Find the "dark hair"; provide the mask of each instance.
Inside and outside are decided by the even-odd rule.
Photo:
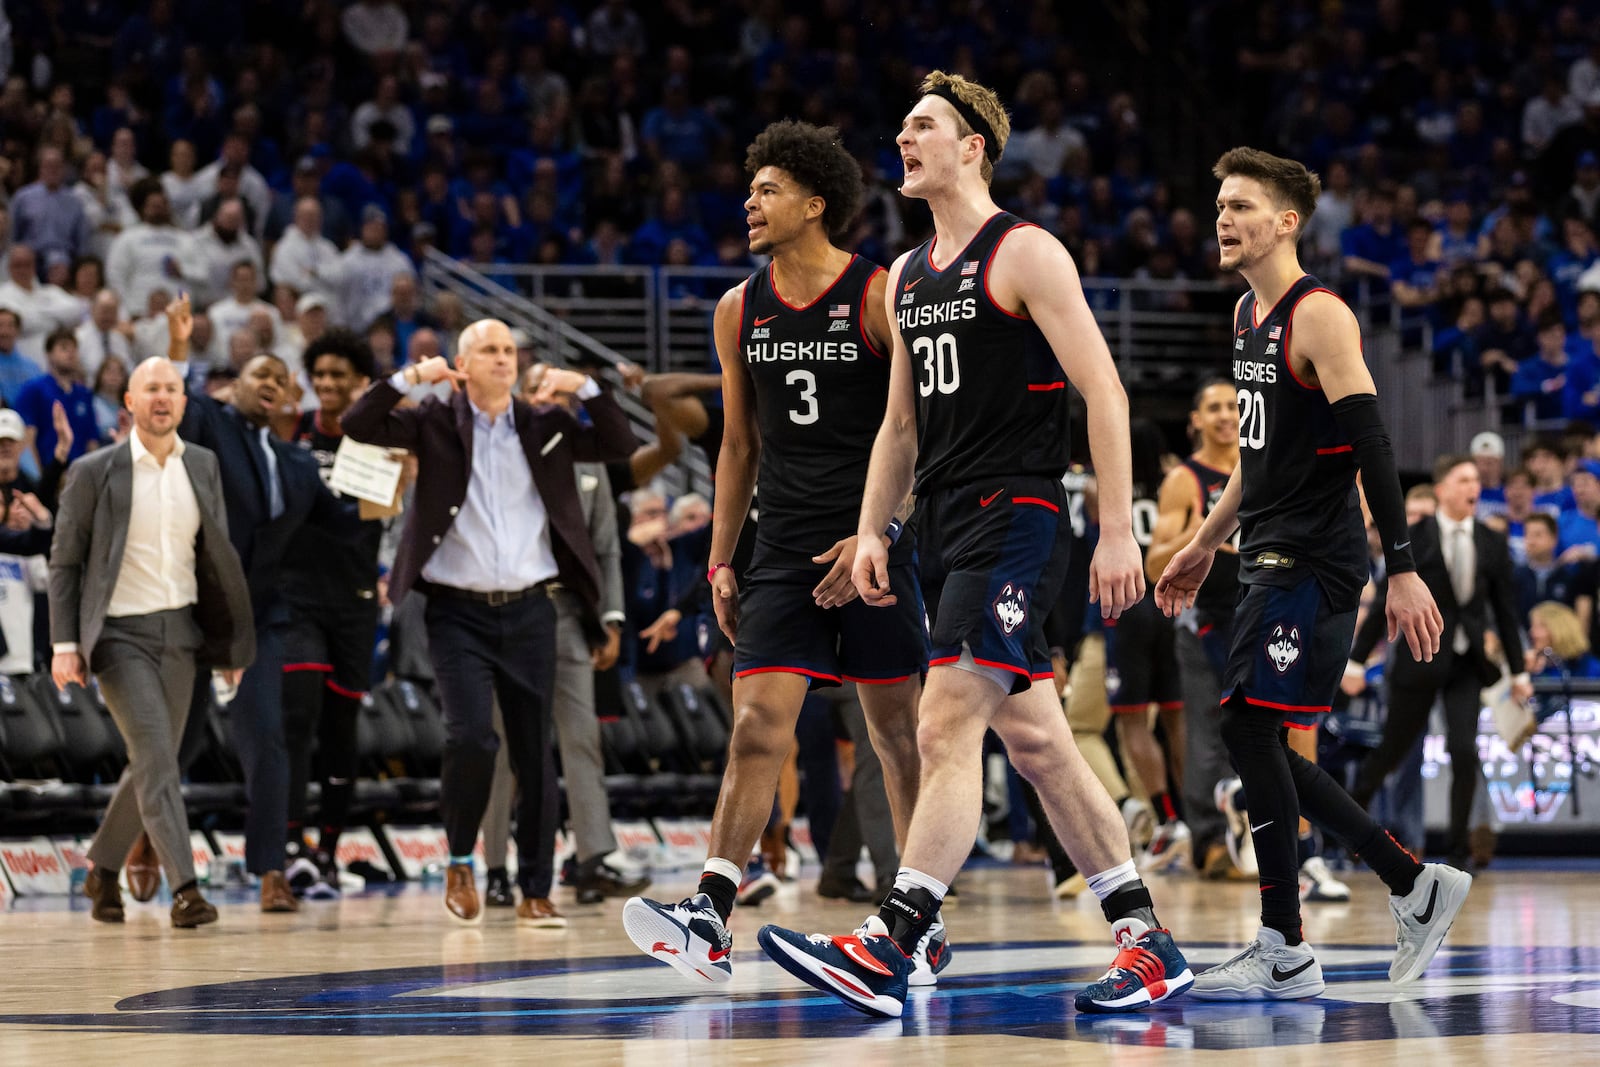
[[[1468,455],[1464,453],[1447,453],[1438,457],[1433,466],[1433,479],[1435,483],[1442,482],[1453,470],[1462,465],[1472,465],[1476,469],[1475,461]]]
[[[61,343],[71,343],[76,349],[78,342],[75,331],[68,327],[58,327],[50,332],[45,339],[44,351],[48,353]]]
[[[1555,518],[1545,512],[1533,512],[1524,521],[1525,531],[1528,526],[1539,525],[1546,527],[1552,537],[1558,537],[1558,525]]]
[[[832,237],[840,237],[856,219],[863,192],[863,180],[859,164],[843,145],[839,131],[834,127],[820,127],[792,120],[783,120],[770,125],[757,136],[748,148],[745,166],[751,177],[764,167],[771,166],[783,170],[814,195],[824,199],[823,223]]]
[[[1194,392],[1192,401],[1191,410],[1198,411],[1202,402],[1203,394],[1212,387],[1223,386],[1232,389],[1236,389],[1234,383],[1229,379],[1219,376],[1214,376],[1203,381]]]
[[[1264,186],[1279,207],[1289,206],[1299,214],[1299,222],[1295,235],[1297,240],[1304,233],[1313,214],[1322,188],[1320,178],[1301,163],[1249,147],[1236,147],[1224,153],[1214,165],[1213,174],[1219,181],[1235,175],[1256,180]]]
[[[1560,459],[1564,460],[1568,457],[1569,452],[1564,442],[1558,438],[1550,435],[1539,435],[1527,443],[1522,450],[1523,462],[1532,452],[1545,451]]]
[[[1135,418],[1130,421],[1130,438],[1132,467],[1131,471],[1135,498],[1145,494],[1153,497],[1158,491],[1164,476],[1162,468],[1162,458],[1167,449],[1167,442],[1159,426],[1151,419]]]
[[[20,312],[10,307],[0,306],[0,315],[8,315],[13,318],[19,331],[22,329],[23,319]]]
[[[1508,484],[1514,480],[1522,480],[1527,481],[1531,487],[1535,480],[1531,470],[1525,466],[1518,466],[1503,474],[1503,483]]]
[[[1559,308],[1551,307],[1542,312],[1537,321],[1537,331],[1541,333],[1558,326],[1565,329],[1565,321]]]
[[[136,213],[142,218],[144,213],[146,202],[151,195],[160,194],[165,195],[165,190],[159,178],[154,176],[150,176],[137,180],[129,189],[129,200]]]
[[[375,378],[377,374],[375,358],[370,345],[363,337],[345,328],[333,328],[326,331],[308,345],[303,355],[303,365],[309,373],[314,373],[317,360],[323,356],[330,355],[345,359],[358,374],[369,379]]]

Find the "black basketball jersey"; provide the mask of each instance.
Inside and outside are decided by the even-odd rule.
[[[1300,278],[1260,319],[1253,291],[1245,295],[1236,313],[1233,369],[1240,410],[1242,497],[1239,513],[1241,532],[1241,582],[1277,585],[1295,584],[1307,568],[1320,580],[1335,612],[1354,609],[1367,576],[1366,538],[1355,481],[1356,466],[1351,445],[1339,429],[1323,390],[1298,380],[1288,358],[1293,314],[1300,301],[1314,291],[1332,292],[1308,274]]]
[[[969,243],[940,270],[933,265],[936,237],[913,251],[906,260],[893,305],[916,383],[919,445],[915,491],[919,495],[988,478],[1027,475],[1061,478],[1069,464],[1067,379],[1042,333],[1032,319],[1013,314],[991,300],[987,277],[999,246],[1012,229],[1033,224],[1001,211],[986,222]]]
[[[857,255],[829,288],[804,308],[788,304],[773,286],[771,265],[755,273],[745,283],[741,311],[740,341],[744,361],[752,380],[761,445],[757,492],[759,517],[753,565],[814,569],[811,558],[856,532],[872,445],[885,412],[889,374],[888,355],[875,347],[866,333],[862,312],[869,283],[883,268]]]
[[[340,604],[346,602],[354,595],[375,590],[378,576],[378,554],[384,528],[382,520],[369,520],[361,524],[359,535],[355,539],[338,538],[307,523],[298,528],[285,555],[282,574],[285,586],[297,599]],[[330,478],[336,453],[343,436],[325,433],[318,423],[318,413],[314,411],[302,414],[292,442],[311,453],[325,482]]]
[[[1197,594],[1195,607],[1201,612],[1211,616],[1231,614],[1237,604],[1239,589],[1239,555],[1233,551],[1220,551],[1215,554],[1211,570]],[[1230,477],[1229,473],[1215,469],[1190,456],[1182,461],[1184,466],[1195,479],[1197,487],[1201,520],[1209,515],[1220,499]]]

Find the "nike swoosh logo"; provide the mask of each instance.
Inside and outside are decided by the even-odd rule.
[[[657,941],[652,948],[652,953],[662,952],[664,951],[673,955],[678,955],[679,953],[677,949],[663,942]]]
[[[1426,908],[1415,916],[1416,921],[1422,925],[1428,925],[1433,920],[1437,898],[1438,884],[1436,881],[1431,888],[1430,897]]]
[[[1250,828],[1251,832],[1254,833],[1271,825],[1276,821],[1274,820],[1270,820],[1258,826],[1252,825]]]
[[[904,291],[908,291],[912,289],[922,281],[924,277],[919,277],[904,285]]]
[[[1248,328],[1238,330],[1236,336],[1242,336],[1249,332]]]
[[[980,498],[980,506],[985,507],[989,506],[1004,490],[1004,489],[993,492],[988,497]]]
[[[1410,547],[1411,543],[1409,540],[1402,543],[1394,543],[1393,548],[1394,551],[1402,551]]]
[[[714,963],[726,958],[729,955],[730,949],[726,949],[717,950],[708,952],[707,957],[709,961]]]
[[[1274,981],[1285,982],[1304,972],[1316,964],[1316,960],[1312,957],[1292,970],[1285,971],[1275,964],[1271,969],[1271,974]]]
[[[873,956],[857,938],[851,937],[835,938],[835,946],[855,964],[874,973],[891,977],[892,973],[883,963]]]
[[[758,317],[754,319],[754,326],[759,327],[771,322],[777,317],[777,314],[763,318]]]

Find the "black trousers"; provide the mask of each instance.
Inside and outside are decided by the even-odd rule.
[[[555,820],[544,817],[553,733],[551,706],[555,664],[556,609],[547,596],[538,593],[498,606],[435,594],[429,596],[425,616],[430,655],[440,696],[446,734],[441,777],[441,814],[452,855],[471,855],[491,792],[498,738],[493,728],[492,701],[497,696],[502,710],[508,754],[520,787],[517,826],[519,856],[551,855]],[[535,871],[528,865],[518,871],[522,890],[531,897],[549,896],[549,868],[540,873],[543,885],[532,884]]]
[[[1388,684],[1388,716],[1381,742],[1360,766],[1351,794],[1364,807],[1382,786],[1387,775],[1402,763],[1425,728],[1435,699],[1442,695],[1447,729],[1446,739],[1451,765],[1450,812],[1447,854],[1453,858],[1468,854],[1468,827],[1474,793],[1480,774],[1477,732],[1482,682],[1465,656],[1454,656],[1443,684],[1419,685]]]

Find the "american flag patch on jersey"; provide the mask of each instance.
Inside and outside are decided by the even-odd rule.
[[[1269,332],[1269,340],[1276,340],[1280,338],[1282,330],[1281,325],[1274,325]]]
[[[979,267],[979,261],[966,261],[963,265],[960,271],[960,276],[970,276],[976,274]]]
[[[848,318],[850,313],[850,306],[847,304],[837,304],[829,306],[829,318]]]

